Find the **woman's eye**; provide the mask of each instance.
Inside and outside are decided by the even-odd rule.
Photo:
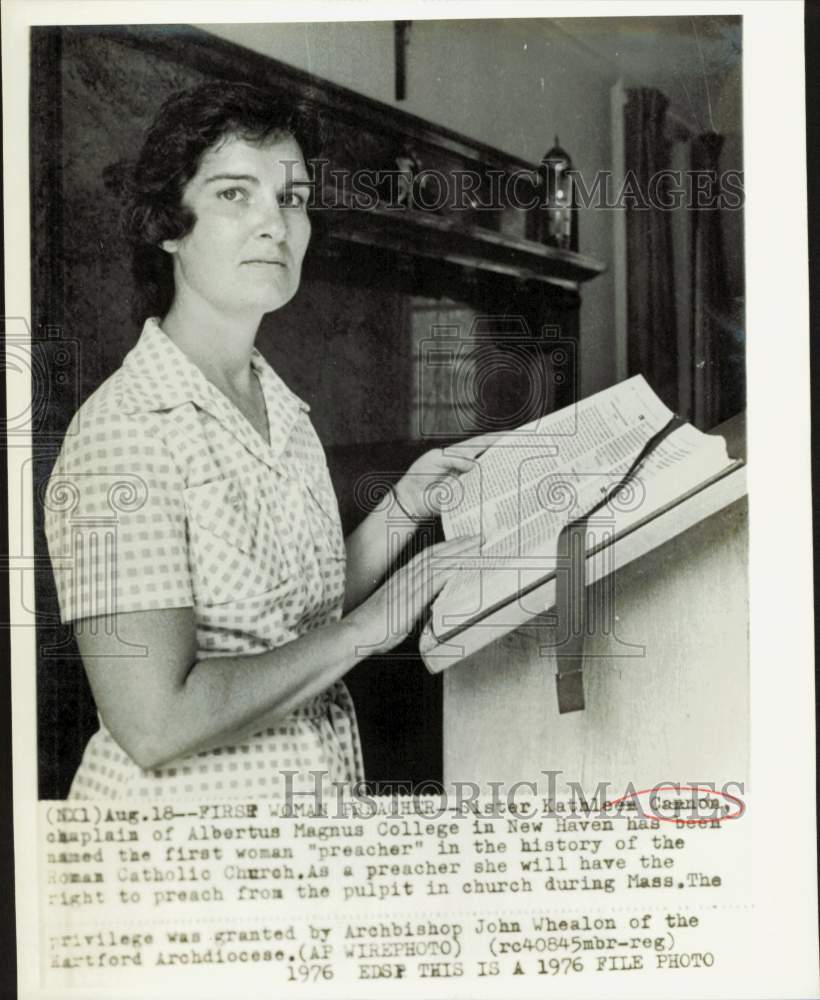
[[[237,202],[245,200],[247,196],[247,192],[243,188],[234,187],[223,190],[219,193],[219,197],[224,200],[230,202]]]
[[[283,194],[280,199],[280,204],[284,207],[291,207],[300,208],[306,204],[306,197],[297,191],[290,191]]]

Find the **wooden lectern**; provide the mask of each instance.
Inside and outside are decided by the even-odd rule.
[[[742,495],[658,545],[643,544],[643,553],[587,588],[587,622],[598,616],[584,643],[585,710],[561,714],[557,708],[554,628],[546,614],[503,636],[444,672],[444,785],[459,781],[489,782],[546,781],[541,771],[558,772],[554,788],[559,795],[574,781],[590,795],[600,782],[607,782],[614,796],[630,786],[643,789],[664,781],[679,784],[747,782],[749,736],[747,502]],[[743,458],[743,420],[735,418],[715,431],[724,435],[731,455]]]

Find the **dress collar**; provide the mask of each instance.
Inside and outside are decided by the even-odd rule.
[[[224,394],[210,382],[194,363],[162,330],[156,317],[145,321],[140,338],[123,362],[123,369],[128,378],[128,389],[123,408],[128,413],[169,410],[189,401],[206,411],[219,421],[249,450],[267,464],[272,464],[280,457],[292,429],[301,412],[309,411],[309,406],[287,387],[259,351],[254,347],[251,357],[251,366],[259,379],[265,400],[269,423],[270,445],[261,437],[244,416]]]

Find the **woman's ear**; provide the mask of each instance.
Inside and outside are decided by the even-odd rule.
[[[179,241],[175,239],[167,239],[169,240],[164,240],[160,243],[160,247],[169,254],[173,254],[177,252],[179,245]]]

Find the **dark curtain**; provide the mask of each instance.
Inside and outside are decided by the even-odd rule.
[[[692,422],[700,429],[709,430],[739,407],[732,405],[739,378],[731,366],[732,328],[732,304],[727,272],[721,215],[718,203],[718,165],[724,137],[714,132],[709,132],[691,139],[691,164],[696,177],[700,178],[699,197],[695,199],[692,214],[692,256],[691,265],[692,287]]]
[[[624,199],[626,212],[627,270],[628,368],[630,375],[642,374],[667,405],[675,411],[678,407],[678,359],[672,236],[670,211],[661,207],[668,196],[664,189],[670,179],[661,172],[671,170],[671,148],[666,136],[665,121],[668,99],[655,89],[636,88],[628,90],[624,111],[625,139],[625,178]]]

